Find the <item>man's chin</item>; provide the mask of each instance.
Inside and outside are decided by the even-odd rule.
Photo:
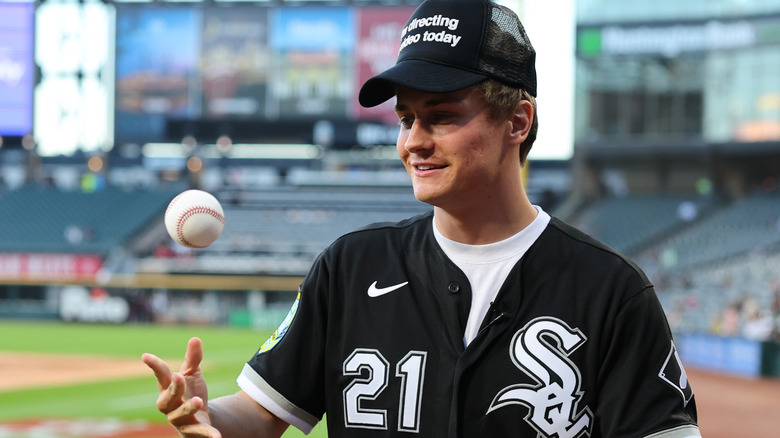
[[[440,205],[443,201],[441,193],[435,192],[430,190],[426,190],[418,188],[415,188],[414,193],[416,199],[420,201],[431,205],[435,207]]]
[[[421,189],[417,187],[414,187],[414,195],[416,199],[422,202],[429,203],[429,205],[434,198],[435,198],[429,191]]]

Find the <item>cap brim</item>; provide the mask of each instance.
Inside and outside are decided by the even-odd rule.
[[[386,101],[395,95],[395,85],[400,85],[414,90],[435,93],[445,93],[459,90],[478,83],[488,78],[486,75],[423,60],[405,60],[366,81],[360,89],[358,99],[360,104],[364,107],[373,107]]]

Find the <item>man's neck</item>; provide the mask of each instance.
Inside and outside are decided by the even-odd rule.
[[[434,207],[434,219],[437,229],[447,238],[458,242],[477,245],[497,242],[513,236],[531,224],[536,217],[538,212],[523,193],[522,197],[515,202],[495,204],[490,208],[482,208],[475,206],[470,206],[454,211],[448,210],[438,207]]]

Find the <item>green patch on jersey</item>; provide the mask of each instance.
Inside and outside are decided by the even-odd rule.
[[[258,354],[264,353],[270,350],[280,342],[288,330],[297,312],[301,296],[300,289],[296,298],[289,312],[277,329],[273,333],[262,345],[258,351]]]

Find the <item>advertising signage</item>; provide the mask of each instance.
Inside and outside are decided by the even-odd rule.
[[[360,86],[368,79],[394,65],[400,48],[400,37],[402,29],[413,12],[415,7],[367,7],[361,9],[358,18],[358,33],[355,57],[356,81],[353,85],[353,90],[359,90]],[[353,100],[355,111],[358,118],[363,119],[373,119],[395,124],[397,120],[394,110],[394,98],[373,108],[364,108],[357,104],[356,95]]]
[[[766,15],[764,16],[714,20],[707,20],[621,24],[585,25],[579,27],[577,31],[577,54],[582,57],[589,58],[604,56],[658,55],[672,57],[684,54],[740,49],[763,45],[780,45],[780,15]]]

